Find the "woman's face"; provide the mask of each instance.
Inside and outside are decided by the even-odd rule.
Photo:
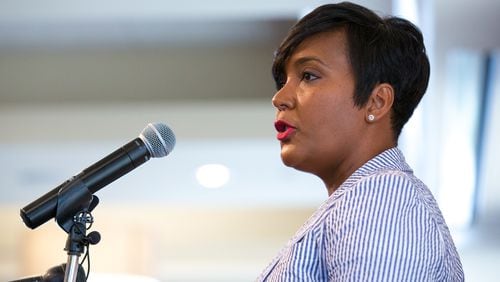
[[[303,41],[294,52],[285,65],[285,74],[286,80],[281,88],[273,98],[273,105],[278,109],[275,126],[278,132],[277,136],[281,144],[281,155],[283,162],[287,165],[303,171],[314,173],[324,180],[330,175],[346,172],[352,169],[353,163],[352,159],[356,154],[357,146],[366,125],[364,111],[354,105],[353,96],[355,85],[355,81],[348,58],[346,37],[344,30],[338,30],[315,35]]]

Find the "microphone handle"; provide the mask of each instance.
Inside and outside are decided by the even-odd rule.
[[[32,229],[34,229],[47,221],[51,218],[55,217],[57,208],[58,194],[61,189],[72,182],[80,181],[87,187],[91,194],[94,193],[145,162],[150,159],[151,155],[141,138],[136,138],[99,161],[87,168],[77,175],[72,177],[34,201],[20,210],[20,213],[25,225]]]
[[[136,138],[112,153],[106,157],[87,168],[75,177],[80,179],[88,187],[89,191],[93,194],[99,190],[142,164],[150,159],[151,155],[141,138]]]

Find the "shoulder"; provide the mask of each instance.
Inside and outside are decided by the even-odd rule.
[[[357,181],[348,187],[342,188],[341,195],[336,202],[336,206],[331,210],[332,212],[339,211],[351,212],[355,209],[375,209],[379,210],[387,208],[395,209],[402,205],[413,205],[417,203],[422,196],[417,186],[419,185],[412,176],[402,171],[396,170],[382,170],[362,177]]]
[[[386,170],[375,172],[360,179],[342,191],[326,212],[324,216],[325,227],[331,232],[335,232],[339,236],[345,233],[372,230],[377,234],[384,231],[383,226],[398,228],[411,228],[411,226],[421,226],[420,229],[435,228],[435,219],[442,221],[440,212],[429,190],[412,175],[398,170]]]
[[[430,193],[423,183],[411,174],[396,170],[383,170],[363,177],[344,190],[327,212],[324,223],[324,249],[329,265],[331,275],[340,279],[356,277],[356,280],[364,280],[379,274],[381,280],[406,281],[410,280],[419,281],[432,280],[441,274],[456,271],[460,273],[461,269],[455,269],[453,265],[459,265],[459,259],[441,214]],[[449,258],[448,253],[454,254]]]

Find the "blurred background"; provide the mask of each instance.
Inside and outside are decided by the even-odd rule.
[[[149,122],[165,122],[177,135],[177,146],[167,158],[152,160],[96,193],[101,202],[93,213],[95,220],[92,230],[101,232],[102,241],[91,249],[91,281],[253,281],[306,219],[327,197],[326,189],[316,177],[283,167],[273,127],[274,113],[270,100],[275,91],[270,71],[274,51],[296,19],[326,1],[287,0],[267,1],[131,1],[2,0],[0,4],[0,222],[0,281],[45,273],[50,267],[66,262],[65,244],[66,234],[53,220],[34,230],[26,228],[19,215],[19,209],[137,136]],[[366,0],[357,2],[385,15],[394,14],[410,19],[422,29],[432,66],[431,81],[428,92],[403,133],[400,144],[416,174],[427,183],[438,200],[457,244],[468,281],[497,281],[496,269],[500,263],[500,175],[495,161],[500,158],[500,70],[500,2],[487,0]]]

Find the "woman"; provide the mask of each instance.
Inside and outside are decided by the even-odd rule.
[[[285,165],[317,175],[325,184],[329,197],[304,225],[257,280],[261,281],[463,281],[463,272],[459,257],[443,217],[431,193],[425,185],[414,176],[397,145],[398,136],[427,89],[430,69],[421,33],[414,25],[403,19],[392,17],[383,19],[364,7],[346,2],[321,6],[303,18],[294,26],[277,51],[273,67],[273,74],[278,90],[272,101],[277,110],[276,128],[281,146],[281,157]]]

